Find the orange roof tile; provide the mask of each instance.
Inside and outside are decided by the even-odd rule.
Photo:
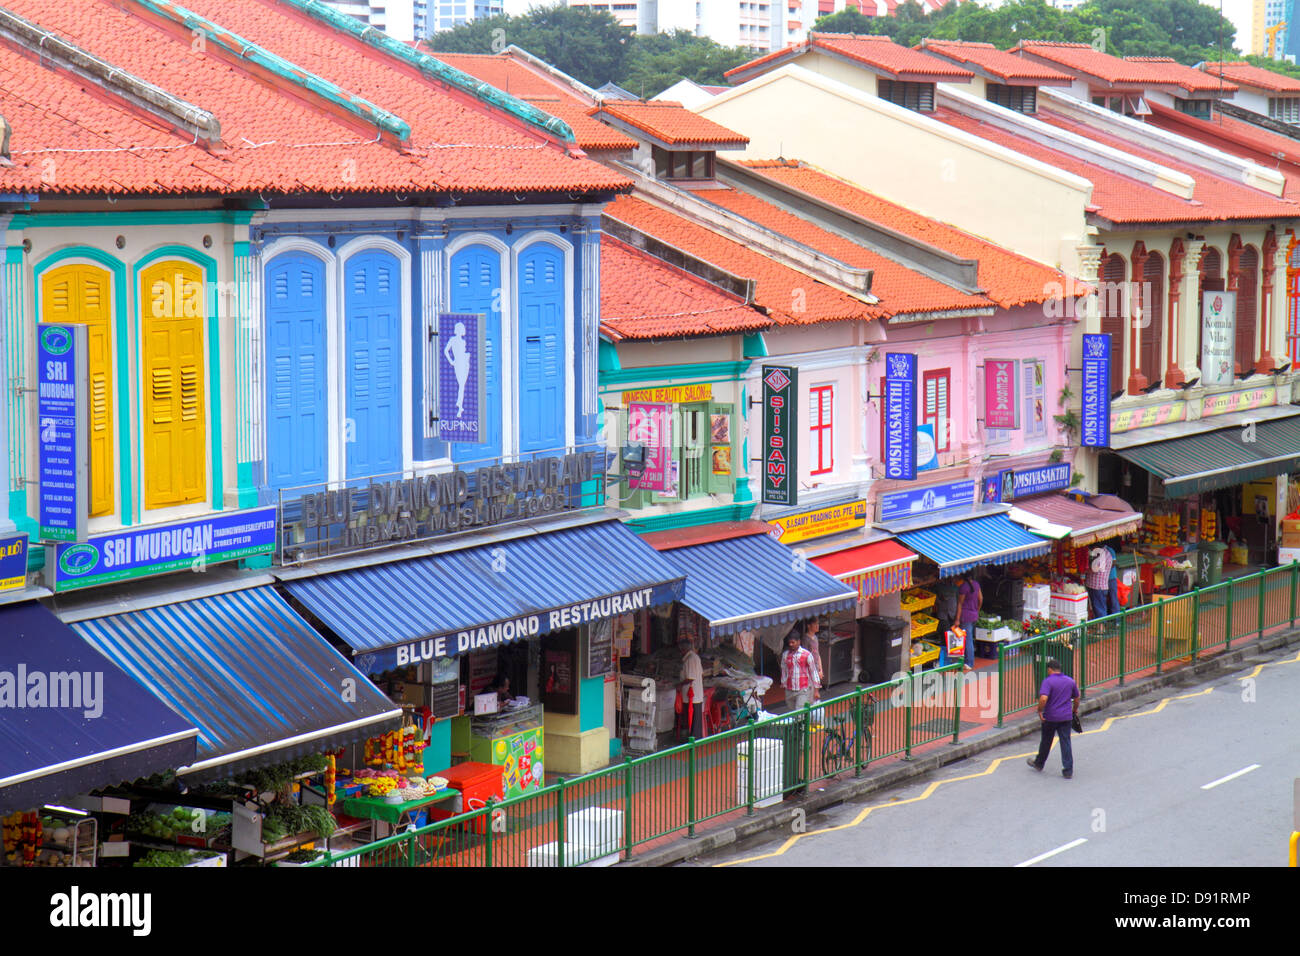
[[[943,56],[984,72],[1004,83],[1015,83],[1055,85],[1069,84],[1073,79],[1065,73],[998,49],[992,43],[923,39],[917,49]]]
[[[1099,51],[1088,44],[1050,41],[1034,41],[1026,40],[1019,43],[1011,52],[1047,60],[1074,72],[1097,78],[1109,84],[1142,86],[1161,85],[1177,86],[1189,93],[1218,91],[1218,83],[1206,81],[1203,72],[1182,64],[1168,57],[1119,57]]]
[[[562,96],[575,102],[589,105],[571,87],[559,80],[544,74],[507,52],[492,54],[475,54],[442,52],[425,49],[425,53],[465,73],[519,98]]]
[[[593,115],[596,109],[562,98],[529,97],[523,99],[541,110],[566,122],[574,132],[577,144],[584,150],[590,151],[607,150],[634,150],[638,144],[633,138],[600,121]]]
[[[1211,145],[1228,153],[1277,169],[1285,177],[1284,198],[1300,200],[1300,142],[1239,119],[1222,114],[1216,114],[1212,121],[1200,119],[1174,109],[1153,103],[1152,114],[1146,121],[1156,127]]]
[[[897,44],[888,36],[818,33],[810,33],[807,41],[768,54],[728,71],[724,75],[730,77],[749,73],[759,66],[773,63],[782,59],[792,59],[814,48],[835,53],[901,80],[968,80],[974,77],[972,73],[944,59]]]
[[[520,192],[629,189],[624,176],[589,160],[573,156],[537,130],[370,47],[271,0],[247,0],[239,6],[238,33],[320,77],[401,117],[412,128],[411,142],[403,149],[375,140],[374,132],[287,80],[274,80],[212,44],[196,51],[188,29],[172,29],[109,0],[82,0],[74,5],[55,0],[11,0],[7,8],[124,69],[214,113],[222,124],[224,155],[197,154],[192,160],[152,154],[154,191],[241,192]],[[127,175],[132,163],[122,152],[102,153],[89,163],[63,152],[56,189],[119,192],[147,188]],[[96,118],[94,127],[119,149],[133,145],[122,107]],[[187,0],[188,7],[220,24],[231,22],[231,6],[223,0]],[[59,75],[49,70],[38,72],[47,79]]]
[[[673,212],[651,204],[636,196],[620,196],[605,208],[604,214],[735,275],[756,281],[755,304],[764,309],[777,325],[810,325],[830,321],[859,321],[883,318],[888,313],[879,306],[866,303],[689,220]]]
[[[1129,56],[1124,58],[1126,62],[1142,64],[1152,71],[1153,76],[1162,77],[1162,82],[1178,86],[1190,93],[1201,92],[1235,92],[1239,88],[1230,81],[1221,81],[1207,78],[1204,72],[1178,62],[1170,57],[1159,57]]]
[[[1201,68],[1211,75],[1223,77],[1242,86],[1247,86],[1274,92],[1300,93],[1300,80],[1287,75],[1242,62],[1211,62],[1201,64]]]
[[[1037,118],[1131,154],[1148,158],[1166,167],[1188,172],[1195,180],[1193,199],[1187,200],[1129,176],[1115,172],[1024,136],[1001,129],[940,106],[932,115],[935,119],[1087,179],[1093,183],[1092,204],[1100,216],[1115,223],[1178,222],[1208,222],[1255,218],[1295,217],[1300,214],[1300,206],[1252,188],[1177,162],[1165,155],[1142,150],[1129,142],[1110,137],[1096,129],[1075,124],[1041,110]]]
[[[610,340],[650,339],[763,331],[773,325],[772,320],[742,300],[705,281],[606,234],[601,237],[601,330]]]
[[[1065,274],[947,224],[921,215],[849,183],[796,161],[780,160],[742,161],[742,164],[767,178],[858,216],[960,257],[977,261],[978,281],[986,296],[1003,309],[1056,300],[1069,283]],[[873,283],[873,289],[889,304],[888,288]],[[1085,295],[1087,290],[1075,283],[1073,287]]]
[[[679,101],[605,101],[596,115],[608,115],[650,135],[669,145],[695,145],[743,146],[749,143],[749,138],[687,110]]]
[[[982,294],[964,292],[898,263],[837,234],[825,230],[756,196],[734,189],[700,191],[698,197],[720,206],[757,224],[853,267],[872,269],[871,293],[880,299],[880,305],[890,316],[922,313],[993,308],[994,303]]]

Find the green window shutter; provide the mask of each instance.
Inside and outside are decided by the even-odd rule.
[[[734,495],[735,486],[735,476],[738,439],[733,404],[727,403],[709,403],[705,424],[706,432],[709,438],[707,459],[705,464],[708,491],[714,494]],[[728,442],[717,442],[713,440],[713,419],[717,416],[726,416]],[[714,449],[723,448],[728,449],[727,466],[728,474],[722,475],[714,474]]]

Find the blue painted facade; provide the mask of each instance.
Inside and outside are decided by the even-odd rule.
[[[488,207],[472,216],[425,209],[406,217],[370,218],[364,210],[323,221],[318,213],[280,211],[253,225],[250,236],[255,275],[260,277],[254,321],[261,339],[261,429],[255,429],[253,475],[261,501],[272,502],[308,486],[485,459],[530,457],[595,440],[599,260],[598,205],[566,208],[567,214]],[[441,313],[476,313],[484,316],[485,417],[482,443],[449,443],[438,439],[437,355],[448,330],[437,327]]]

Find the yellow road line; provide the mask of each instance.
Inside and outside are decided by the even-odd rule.
[[[964,775],[931,782],[921,794],[911,798],[864,807],[851,822],[806,832],[794,834],[772,852],[714,864],[714,869],[782,856],[801,839],[857,827],[875,810],[916,803],[927,799],[943,785],[988,776],[995,772],[1004,762],[1017,760],[1036,755],[1037,750],[995,758],[985,770]],[[1213,687],[1200,691],[1164,698],[1154,707],[1146,711],[1110,717],[1098,728],[1085,732],[1079,736],[1101,733],[1109,729],[1118,720],[1153,715],[1161,712],[1172,701],[1204,696],[1212,693]]]

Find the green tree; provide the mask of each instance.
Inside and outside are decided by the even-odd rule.
[[[631,92],[644,96],[653,96],[684,78],[703,85],[726,85],[725,72],[754,58],[754,52],[740,48],[727,48],[706,37],[700,37],[683,30],[667,33],[634,37],[626,60],[625,71],[615,82]]]

